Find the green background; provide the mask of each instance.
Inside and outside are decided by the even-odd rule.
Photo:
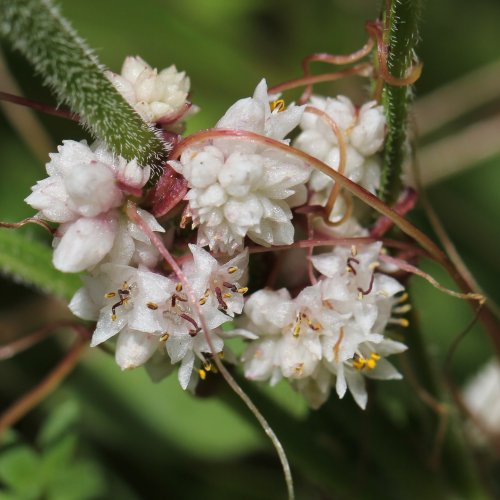
[[[285,498],[279,466],[263,434],[241,406],[214,379],[206,384],[211,397],[195,398],[181,391],[174,376],[155,386],[141,369],[122,374],[110,358],[98,350],[90,352],[64,385],[18,425],[17,434],[0,455],[0,480],[9,486],[0,498],[46,498],[206,498]],[[365,43],[364,21],[377,17],[379,2],[364,0],[297,1],[151,0],[62,0],[62,11],[107,66],[118,73],[125,55],[140,55],[153,66],[162,68],[174,63],[191,77],[192,99],[203,110],[188,123],[188,132],[210,127],[236,99],[250,95],[262,76],[272,85],[299,76],[301,58],[312,52],[349,53]],[[387,466],[377,479],[368,468],[373,462],[363,463],[363,449],[352,446],[370,440],[383,449],[385,440],[400,438],[414,443],[422,431],[401,408],[422,405],[407,382],[377,384],[377,396],[398,428],[384,436],[369,412],[362,415],[349,400],[335,401],[309,419],[303,401],[284,385],[273,390],[263,389],[265,397],[279,401],[275,411],[267,398],[260,401],[289,452],[301,498],[417,498],[429,488],[418,479],[431,475],[427,460],[432,441],[421,443],[421,454],[391,464],[390,451],[380,454]],[[429,187],[428,192],[431,202],[478,281],[493,299],[500,302],[500,195],[499,142],[497,152],[483,159],[480,145],[470,144],[478,153],[470,168]],[[425,66],[416,88],[417,99],[473,70],[496,60],[500,51],[500,3],[495,0],[443,0],[424,4],[419,55]],[[44,161],[37,159],[1,113],[0,118],[0,220],[16,221],[33,213],[23,202],[36,180],[44,177]],[[440,370],[450,345],[472,316],[465,302],[443,295],[415,277],[409,286],[422,332]],[[69,314],[63,302],[32,291],[6,277],[0,283],[0,339],[2,343]],[[69,332],[0,364],[0,399],[4,408],[41,379],[68,348]],[[474,327],[453,358],[453,375],[458,382],[464,381],[492,356],[490,345],[481,327]],[[496,71],[499,95],[419,140],[423,149],[438,141],[447,141],[471,126],[500,112],[500,71]],[[57,104],[21,56],[2,46],[7,63],[26,97],[53,105]],[[41,430],[50,417],[64,428],[54,439],[63,448],[68,435],[77,440],[73,448],[60,455],[53,468],[40,466],[53,448],[43,445]],[[58,118],[37,115],[52,141],[52,152],[63,139],[84,139],[85,133],[74,124]],[[343,93],[362,103],[367,82],[356,78],[319,86],[317,90],[330,95]],[[423,267],[448,286],[454,286],[436,266],[424,263]],[[32,239],[47,240],[40,228],[22,229]],[[419,208],[411,217],[427,232],[431,232]],[[8,484],[16,476],[9,467],[25,471],[17,483]],[[472,92],[481,92],[482,79],[472,84]],[[9,449],[20,450],[21,457],[9,457]],[[459,108],[469,95],[462,95],[455,103]],[[413,475],[403,468],[415,467]],[[439,168],[439,157],[431,164]],[[72,415],[65,423],[65,411]]]

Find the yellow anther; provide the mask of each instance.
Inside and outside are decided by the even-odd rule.
[[[212,363],[208,361],[204,361],[203,366],[204,370],[207,372],[211,371],[212,369]]]
[[[224,293],[223,296],[223,298],[227,299],[232,298],[232,294],[230,293]]]
[[[355,257],[357,254],[357,247],[354,245],[352,245],[351,248],[351,253],[352,257]]]
[[[109,292],[104,295],[105,298],[108,299],[116,297],[116,293],[114,292]]]
[[[148,308],[152,310],[157,310],[158,308],[158,304],[152,302],[148,302],[147,305]]]
[[[365,367],[366,363],[366,359],[365,359],[361,357],[358,357],[354,359],[353,363],[353,367],[359,370],[361,370]]]
[[[307,321],[308,326],[314,331],[319,331],[322,327],[320,323],[313,323],[309,318]]]
[[[358,300],[362,300],[363,298],[363,293],[360,291],[358,294]]]
[[[412,308],[411,304],[404,304],[404,305],[397,307],[393,309],[393,313],[398,314],[404,314],[410,311]]]
[[[285,110],[286,106],[285,102],[283,99],[279,99],[270,103],[271,112],[272,111],[277,110],[277,112],[281,112]]]
[[[399,298],[397,302],[400,303],[402,303],[409,299],[409,294],[406,292],[404,292]]]
[[[207,289],[204,294],[204,298],[208,298],[210,294],[210,290],[208,289]]]
[[[248,292],[248,287],[242,287],[237,289],[237,292],[241,294],[244,294]]]
[[[376,261],[375,261],[371,263],[370,263],[368,267],[371,270],[373,270],[380,266],[380,262]]]
[[[199,369],[198,372],[199,376],[201,380],[205,380],[206,378],[206,374],[205,370],[201,369]]]
[[[300,331],[301,327],[300,321],[298,321],[295,325],[294,329],[293,330],[293,335],[294,337],[298,337],[300,335]]]
[[[376,361],[380,360],[381,356],[376,353],[372,352],[370,358],[375,361]]]
[[[113,320],[111,321],[116,321],[117,317],[117,316],[116,314],[112,314],[111,319]]]
[[[366,367],[369,369],[374,369],[376,366],[376,361],[372,359],[368,359],[366,362]]]
[[[401,327],[405,328],[409,327],[410,323],[408,319],[404,318],[402,318],[397,321],[397,322]]]
[[[228,269],[228,273],[231,274],[235,273],[238,269],[238,267],[234,266],[233,266]]]
[[[202,305],[204,305],[206,303],[207,299],[204,297],[203,297],[199,300],[199,304]]]
[[[298,363],[294,368],[295,373],[298,375],[302,375],[302,374],[304,370],[304,363]]]
[[[170,335],[167,331],[166,333],[165,333],[160,336],[160,340],[161,342],[165,342],[169,339]]]
[[[178,282],[176,285],[176,290],[177,292],[181,292],[183,288],[182,285],[182,283]]]
[[[224,351],[220,351],[218,354],[218,355],[220,359],[224,359],[225,353],[224,355]]]

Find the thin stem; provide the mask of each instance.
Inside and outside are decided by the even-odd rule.
[[[83,337],[78,337],[71,349],[56,367],[35,387],[24,396],[7,409],[0,417],[0,435],[22,418],[37,405],[60,384],[76,365],[88,345],[88,339]]]
[[[295,499],[293,481],[291,471],[286,454],[282,445],[278,438],[260,411],[227,370],[219,358],[211,340],[210,331],[207,325],[203,312],[192,287],[179,265],[167,249],[161,240],[149,227],[139,214],[134,203],[129,201],[127,207],[127,214],[129,218],[141,228],[151,241],[174,272],[181,283],[186,294],[191,307],[197,313],[202,329],[204,335],[213,357],[213,359],[218,369],[230,387],[241,399],[256,418],[264,431],[270,439],[277,452],[283,471],[287,488],[289,500]]]
[[[0,0],[0,33],[10,41],[14,48],[20,51],[32,64],[48,86],[52,88],[61,102],[67,103],[72,111],[79,114],[83,122],[96,137],[103,139],[114,152],[129,160],[136,159],[141,166],[151,165],[155,178],[160,175],[167,156],[167,147],[154,127],[148,125],[142,119],[128,104],[104,74],[104,69],[95,55],[50,0]]]
[[[272,94],[281,92],[292,89],[317,83],[333,81],[352,75],[358,75],[368,77],[372,71],[372,65],[369,63],[364,63],[341,71],[319,75],[309,76],[305,76],[282,83],[269,88],[268,92]],[[301,99],[300,103],[306,102]]]
[[[78,115],[66,110],[54,108],[45,104],[41,103],[19,96],[0,91],[0,100],[12,103],[23,106],[42,112],[46,114],[63,118],[78,122],[80,119]]]
[[[30,348],[50,335],[54,333],[59,329],[68,327],[75,328],[75,322],[63,321],[56,324],[49,325],[19,339],[4,345],[0,346],[0,360],[10,359],[21,352]]]
[[[444,264],[447,260],[446,255],[428,237],[412,224],[397,213],[374,195],[316,158],[298,149],[268,137],[242,130],[210,129],[192,135],[179,143],[172,152],[171,159],[177,159],[184,150],[198,143],[219,138],[241,140],[241,139],[277,149],[301,159],[307,164],[315,168],[325,174],[378,212],[390,218],[403,232],[411,237],[433,256],[437,262]]]

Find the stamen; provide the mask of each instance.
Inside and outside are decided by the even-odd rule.
[[[399,298],[397,302],[398,303],[402,303],[408,300],[409,296],[410,295],[406,292],[404,292]]]
[[[222,310],[227,310],[228,307],[226,303],[223,298],[221,290],[219,287],[216,287],[215,290],[216,296],[219,303],[220,308],[224,309]]]
[[[148,302],[147,305],[148,308],[152,310],[157,310],[158,308],[158,304],[152,302]]]
[[[282,112],[285,110],[286,106],[284,99],[279,99],[270,103],[271,112],[272,111],[277,110],[278,114],[280,112]]]
[[[223,298],[227,299],[232,298],[232,294],[230,293],[224,293],[223,296]]]
[[[303,373],[304,369],[304,363],[298,363],[294,368],[295,373],[300,376]]]
[[[182,285],[182,283],[178,282],[176,285],[176,290],[177,292],[181,292],[183,288]]]
[[[205,370],[201,369],[199,369],[198,372],[198,374],[201,380],[205,380],[206,378],[206,374]]]
[[[227,288],[236,293],[238,290],[236,286],[235,285],[228,282],[223,282],[223,286],[226,288]]]
[[[212,370],[212,363],[209,361],[205,360],[203,364],[203,367],[206,372],[208,372]]]
[[[237,289],[237,292],[241,294],[244,294],[248,292],[248,287],[242,287]]]
[[[404,318],[392,318],[387,322],[390,324],[395,324],[400,326],[404,328],[406,328],[410,326],[410,323],[408,319]]]
[[[339,351],[342,341],[344,337],[344,327],[341,326],[339,336],[333,348],[333,350],[335,357],[336,362],[340,361],[339,360]]]
[[[347,260],[347,272],[351,272],[355,275],[357,275],[357,271],[356,270],[351,263],[353,262],[357,264],[360,264],[360,261],[354,257],[349,257]]]
[[[351,248],[351,253],[352,257],[356,257],[357,253],[357,247],[354,245],[352,245]]]
[[[115,292],[111,292],[107,293],[103,296],[107,299],[113,298],[117,295],[116,294]]]
[[[374,282],[375,273],[373,271],[372,273],[369,285],[367,289],[365,290],[364,290],[360,287],[357,288],[361,295],[367,295],[372,291]]]
[[[237,266],[233,266],[228,269],[228,273],[231,274],[235,273],[238,269],[238,267]]]
[[[161,342],[165,342],[169,339],[170,335],[168,332],[166,332],[160,336],[160,340]]]
[[[412,309],[412,305],[410,304],[406,304],[395,308],[393,308],[392,312],[396,314],[404,314],[408,312]]]
[[[201,297],[203,298],[199,299],[199,303],[200,305],[204,305],[206,303],[207,299],[205,297]]]
[[[193,318],[188,315],[184,313],[183,313],[179,316],[189,322],[194,326],[194,330],[189,330],[189,335],[193,337],[197,335],[201,330],[197,323]]]

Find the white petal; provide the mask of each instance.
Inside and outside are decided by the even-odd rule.
[[[178,379],[182,389],[186,390],[189,384],[192,374],[195,357],[192,351],[189,351],[184,358],[179,369],[178,375]]]
[[[99,263],[112,248],[117,228],[116,216],[110,215],[91,218],[81,218],[73,223],[68,223],[65,227],[61,227],[64,233],[58,244],[53,256],[53,263],[56,268],[64,272],[79,272],[92,267]]]
[[[76,292],[68,306],[72,313],[82,319],[92,321],[96,321],[99,316],[99,309],[96,304],[91,298],[89,291],[86,287],[82,287]]]
[[[149,334],[132,330],[126,327],[119,335],[116,347],[115,358],[117,363],[122,370],[131,369],[142,365],[153,355],[159,344],[159,337]]]

